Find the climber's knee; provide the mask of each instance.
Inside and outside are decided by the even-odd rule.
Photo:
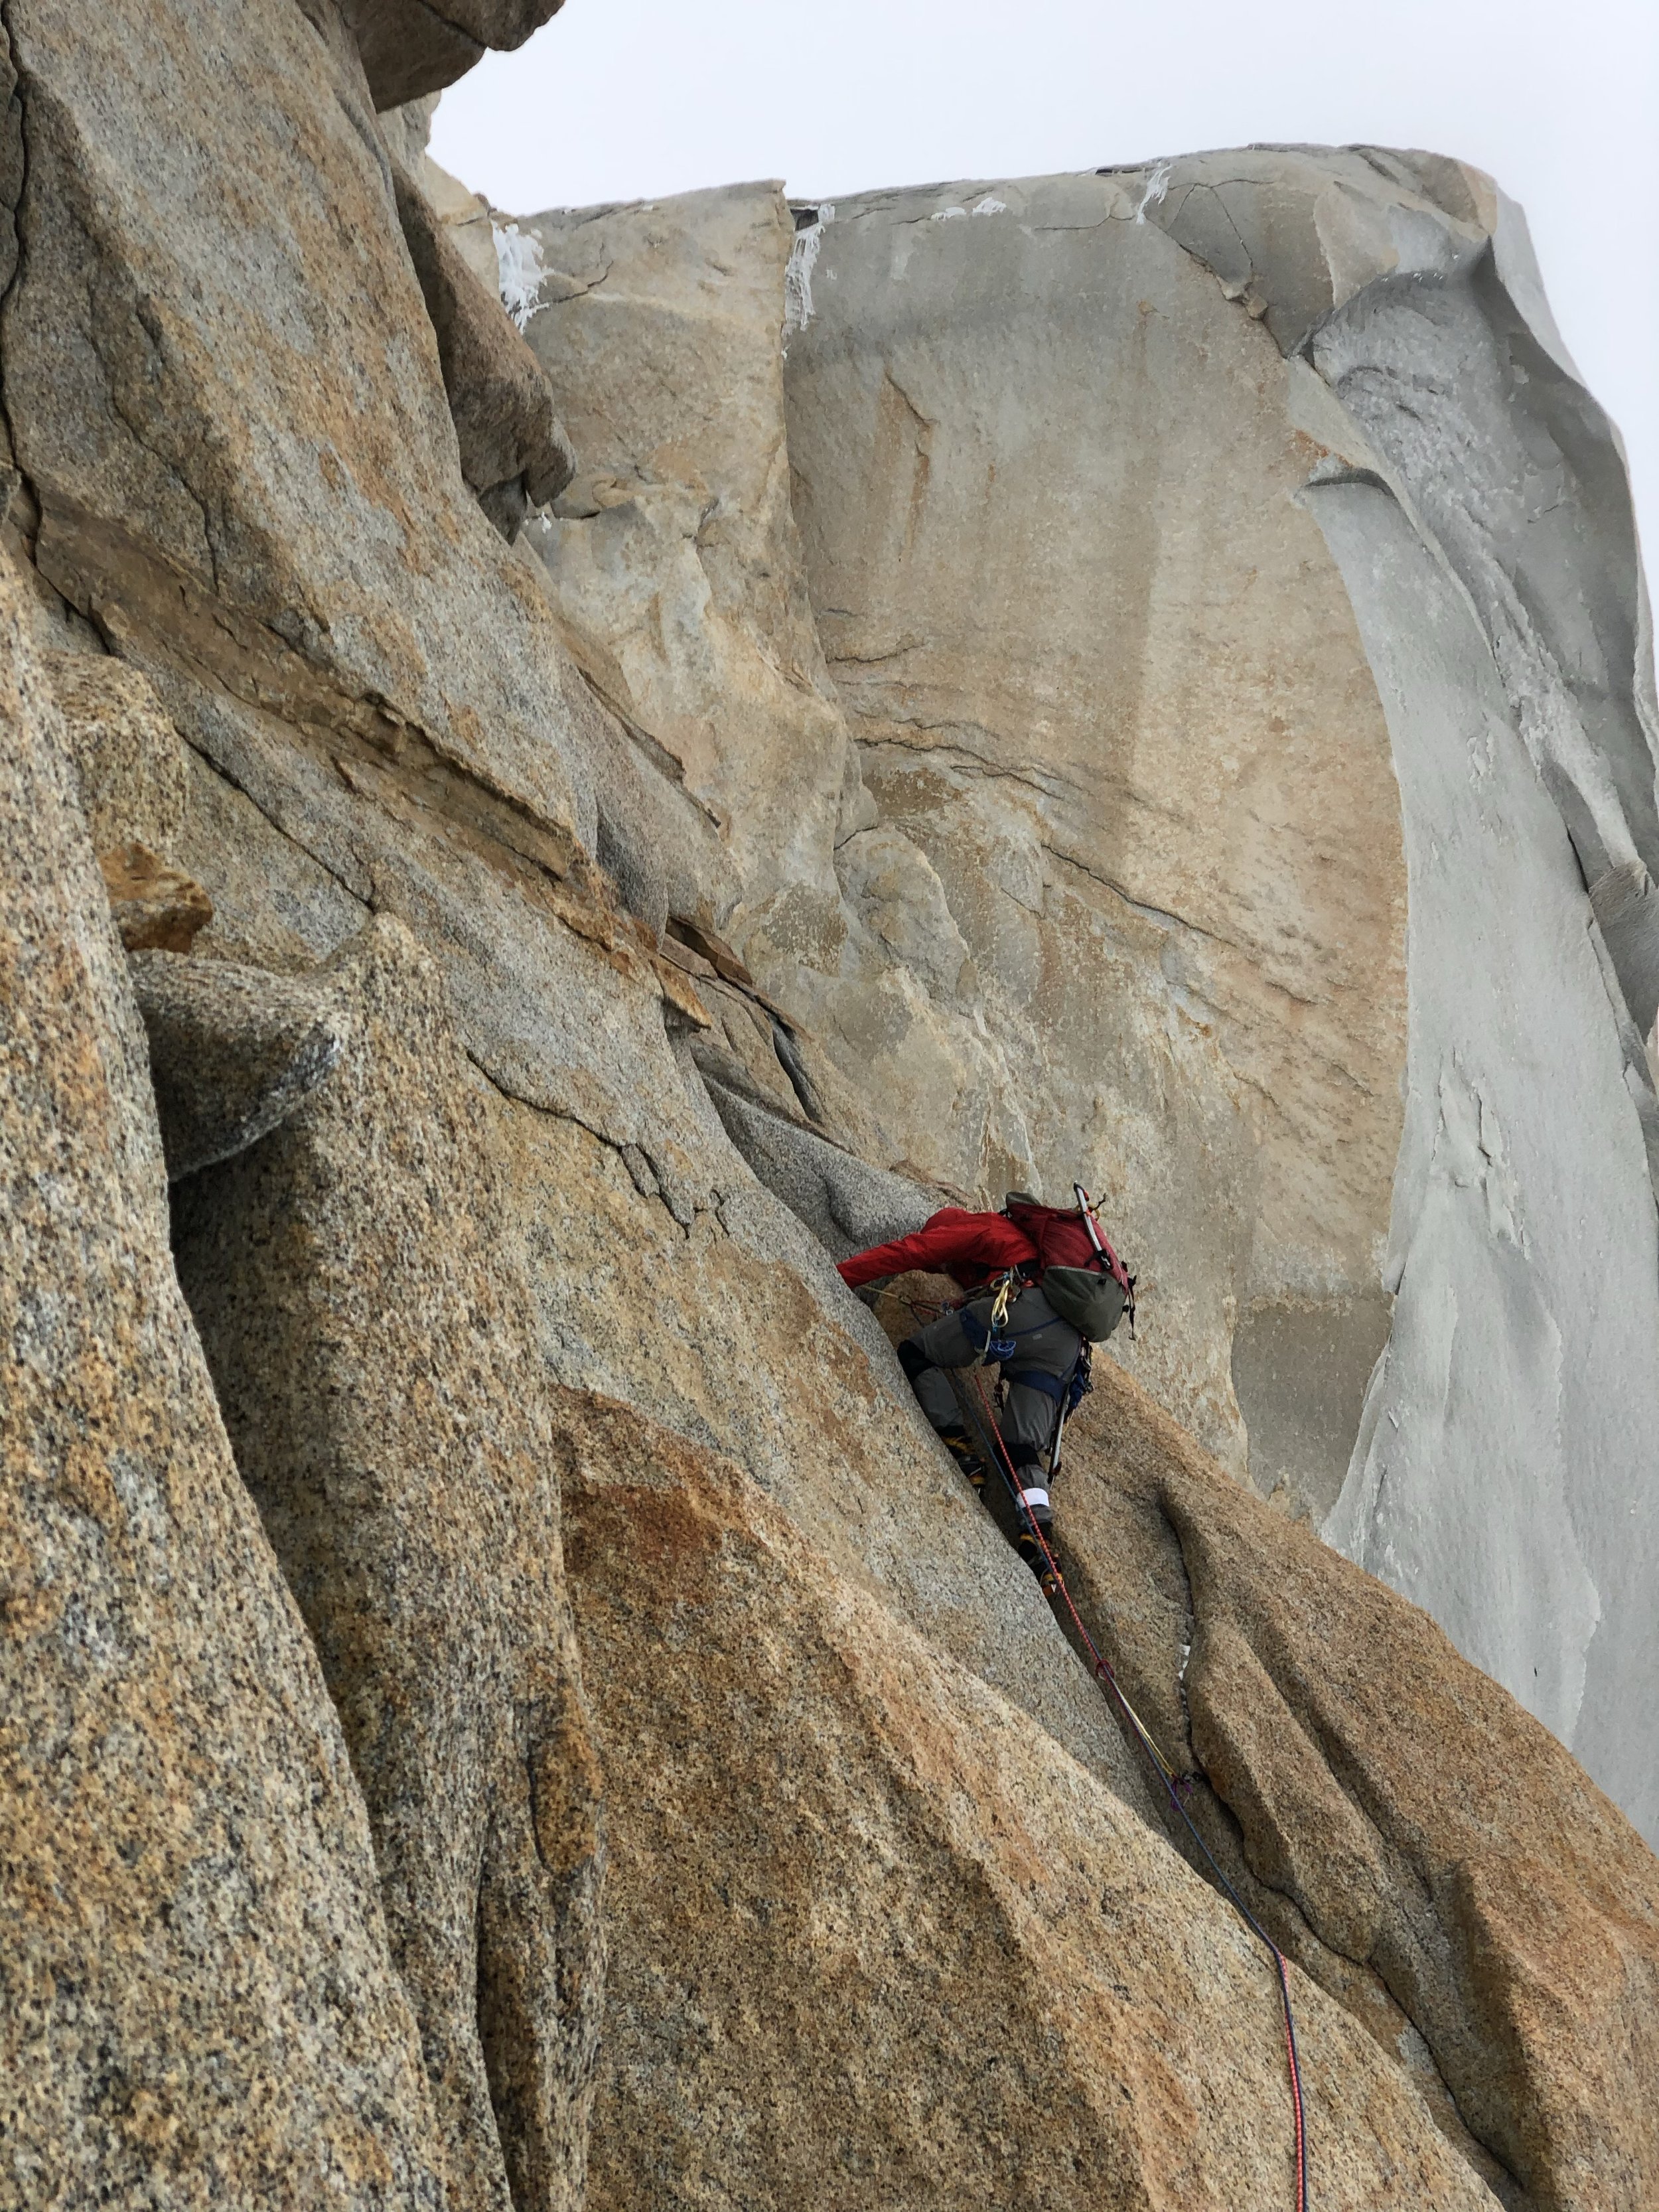
[[[896,1348],[896,1353],[923,1414],[932,1426],[942,1434],[953,1431],[962,1432],[962,1412],[948,1377],[930,1357],[916,1337],[903,1340]]]
[[[934,1363],[930,1359],[915,1338],[908,1338],[900,1342],[896,1348],[896,1358],[914,1389],[921,1375],[933,1366]]]

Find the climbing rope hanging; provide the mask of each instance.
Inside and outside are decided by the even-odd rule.
[[[1023,1526],[1034,1538],[1044,1561],[1044,1590],[1058,1594],[1103,1685],[1154,1765],[1172,1807],[1240,1917],[1270,1954],[1277,1978],[1282,2011],[1294,2126],[1296,2212],[1307,2212],[1307,2149],[1303,2090],[1287,1961],[1218,1863],[1186,1808],[1182,1784],[1129,1700],[1079,1613],[1049,1545],[1027,1504],[1024,1488],[1009,1455],[985,1388],[982,1366],[970,1370],[984,1419],[974,1420],[992,1448],[990,1455],[1014,1500]]]
[[[1155,1768],[1170,1804],[1224,1893],[1246,1926],[1267,1950],[1273,1965],[1281,2006],[1294,2130],[1295,2212],[1308,2212],[1306,2120],[1287,1960],[1219,1865],[1186,1807],[1187,1781],[1176,1774],[1128,1698],[1079,1613],[1049,1544],[1035,1517],[996,1419],[985,1385],[983,1359],[991,1353],[988,1341],[980,1363],[969,1370],[979,1401],[978,1412],[968,1403],[954,1373],[951,1377],[958,1401],[1013,1499],[1021,1525],[1035,1540],[1043,1561],[1044,1591],[1059,1596],[1097,1676]],[[1011,1277],[1001,1285],[992,1332],[1003,1322],[1012,1287]],[[934,1319],[944,1308],[902,1301],[918,1321]]]

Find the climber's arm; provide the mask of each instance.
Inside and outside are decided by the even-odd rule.
[[[857,1288],[868,1282],[910,1271],[948,1272],[951,1261],[963,1256],[964,1226],[973,1220],[959,1209],[943,1209],[915,1233],[867,1249],[838,1263],[838,1271],[849,1287]]]
[[[867,1250],[838,1263],[843,1280],[854,1288],[882,1277],[913,1270],[947,1273],[963,1285],[972,1286],[1007,1269],[1032,1267],[1037,1263],[1037,1251],[1021,1231],[1000,1214],[948,1207],[937,1212],[918,1232]]]

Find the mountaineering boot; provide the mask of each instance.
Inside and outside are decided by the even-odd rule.
[[[1053,1599],[1058,1593],[1064,1580],[1054,1550],[1051,1530],[1046,1527],[1042,1532],[1043,1542],[1040,1545],[1035,1536],[1023,1530],[1018,1543],[1019,1554],[1036,1576],[1045,1595]]]
[[[986,1480],[987,1469],[974,1450],[965,1433],[960,1431],[940,1431],[941,1439],[975,1491],[982,1491]]]
[[[1053,1556],[1053,1516],[1046,1488],[1026,1484],[1017,1508],[1018,1533],[1017,1542],[1020,1555],[1047,1585],[1056,1571],[1050,1563]]]

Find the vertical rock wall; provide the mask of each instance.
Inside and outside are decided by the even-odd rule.
[[[1289,153],[1170,166],[1162,178],[1155,218],[1261,308],[1290,362],[1297,416],[1332,448],[1309,496],[1340,559],[1388,709],[1402,790],[1411,882],[1409,1102],[1383,1281],[1399,1299],[1387,1354],[1372,1381],[1347,1482],[1328,1530],[1344,1547],[1429,1607],[1464,1648],[1555,1729],[1650,1834],[1659,1821],[1651,1746],[1628,1716],[1651,1705],[1659,1663],[1650,1594],[1659,1553],[1659,1499],[1648,1476],[1659,1397],[1659,1245],[1650,1200],[1659,1133],[1648,1037],[1659,986],[1653,649],[1618,435],[1580,382],[1551,319],[1519,212],[1480,175],[1431,156],[1354,149],[1315,161]]]
[[[441,2212],[442,2164],[410,2005],[387,1953],[368,1823],[322,1672],[234,1464],[198,1342],[171,1266],[166,1185],[141,1026],[76,794],[56,709],[29,647],[9,570],[0,574],[0,2203],[15,2208],[106,2202],[356,2206]]]
[[[1390,1343],[1368,1397],[1350,1481],[1328,1526],[1334,1541],[1429,1608],[1468,1656],[1516,1692],[1650,1831],[1659,1826],[1659,1782],[1642,1712],[1659,1677],[1659,1632],[1650,1598],[1656,1538],[1651,1442],[1659,1417],[1659,1235],[1647,1195],[1647,1160],[1592,934],[1583,880],[1566,831],[1510,720],[1491,655],[1469,611],[1394,499],[1373,482],[1322,485],[1311,499],[1349,578],[1387,700],[1401,772],[1412,875],[1412,1024],[1407,1110],[1388,1264],[1398,1293]]]
[[[596,1775],[616,1881],[589,2201],[1189,2206],[1287,2197],[1291,2126],[1269,1963],[1163,1832],[1146,1780],[1032,1581],[917,1415],[874,1319],[837,1279],[830,1250],[899,1226],[943,1188],[1001,1188],[1085,1165],[1151,1264],[1163,1330],[1143,1364],[1237,1468],[1299,1506],[1334,1494],[1385,1301],[1377,1285],[1400,1101],[1392,1086],[1434,1035],[1404,966],[1420,839],[1390,781],[1407,757],[1342,588],[1359,435],[1328,384],[1282,362],[1395,222],[1434,234],[1425,179],[1394,179],[1382,217],[1328,162],[1269,192],[1285,264],[1265,291],[1166,173],[926,199],[848,227],[878,250],[849,261],[769,185],[537,222],[557,280],[530,318],[585,461],[544,529],[503,544],[524,498],[558,474],[556,426],[528,351],[396,189],[377,104],[536,6],[258,0],[229,15],[194,0],[12,0],[16,94],[0,141],[16,265],[0,309],[0,379],[29,623],[51,639],[100,839],[144,817],[191,955],[149,950],[130,969],[148,1028],[152,1092],[100,884],[70,817],[21,623],[0,641],[18,764],[9,777],[2,2199],[452,2205],[558,2212],[580,2191],[599,1948]],[[1497,1686],[1428,1638],[1411,1647],[1512,1754],[1506,1801],[1462,1827],[1397,1788],[1412,1720],[1310,1710],[1296,1651],[1257,1618],[1288,1575],[1362,1688],[1406,1611],[1208,1468],[1190,1495],[1191,1582],[1131,1528],[1111,1615],[1130,1620],[1158,1731],[1209,1763],[1203,1816],[1324,1989],[1292,1971],[1330,2203],[1639,2212],[1650,2167],[1651,1859]],[[1647,895],[1605,794],[1584,802],[1601,840],[1595,913],[1617,990],[1638,1008]],[[1528,1950],[1491,1896],[1560,1838],[1590,1908]],[[164,1167],[180,1266],[267,1542],[226,1448],[167,1249]],[[1091,1602],[1109,1588],[1081,1484],[1058,1499]],[[815,635],[814,532],[862,580]],[[1434,1261],[1491,1294],[1465,1200]],[[936,252],[952,296],[908,323],[887,311]],[[1537,1960],[1619,2045],[1591,2066]],[[869,292],[859,332],[826,343],[828,294]],[[1443,1967],[1492,1929],[1498,1989]],[[1127,1385],[1113,1398],[1126,1435],[1158,1431]],[[1077,432],[1103,373],[1121,419]],[[571,1652],[562,1530],[594,1719]]]
[[[884,194],[810,212],[787,379],[797,510],[827,648],[881,813],[926,848],[988,986],[987,1021],[1030,1103],[1035,1158],[1053,1182],[1082,1150],[1131,1247],[1155,1252],[1138,1373],[1206,1440],[1414,1598],[1552,1727],[1650,1829],[1659,1818],[1650,1738],[1627,1716],[1651,1703],[1657,1500],[1645,1477],[1659,1406],[1659,1255],[1649,1169],[1659,1121],[1644,1040],[1659,990],[1650,651],[1620,455],[1549,325],[1517,215],[1475,173],[1426,156],[1260,150],[1111,175]],[[989,893],[1012,838],[1028,853],[1028,922]]]
[[[1403,853],[1387,732],[1339,573],[1294,495],[1317,456],[1288,413],[1284,368],[1266,331],[1226,303],[1204,270],[1136,214],[1138,196],[1120,179],[1089,177],[872,196],[822,211],[804,327],[790,336],[787,375],[796,505],[827,649],[882,817],[926,849],[971,958],[1006,1091],[1024,1115],[1038,1172],[1061,1194],[1075,1174],[1091,1184],[1146,1279],[1147,1331],[1133,1364],[1182,1419],[1243,1473],[1320,1511],[1334,1498],[1388,1313],[1376,1270],[1398,1140],[1405,1012]]]
[[[850,762],[844,723],[823,664],[792,520],[778,343],[779,303],[793,230],[780,188],[744,185],[639,206],[537,216],[523,224],[546,270],[526,334],[564,402],[581,458],[579,476],[529,540],[544,564],[566,635],[592,684],[691,805],[696,830],[671,858],[677,906],[715,922],[747,951],[753,929],[766,925],[805,962],[822,965],[844,933],[832,860]]]
[[[751,969],[860,1097],[873,1156],[932,1183],[966,1192],[1033,1179],[1024,1104],[983,1025],[976,973],[931,860],[896,823],[876,828],[877,811],[818,640],[791,500],[779,311],[796,237],[781,188],[762,183],[621,208],[544,213],[525,222],[545,270],[526,335],[568,407],[584,459],[578,478],[532,537],[565,636],[591,682],[682,802],[658,855],[670,910],[702,915],[731,937]]]
[[[525,1282],[503,1260],[508,1207],[490,1143],[484,1088],[456,1046],[438,970],[397,922],[377,921],[327,971],[348,1043],[332,1077],[263,1143],[182,1183],[174,1205],[177,1267],[200,1328],[240,1467],[315,1640],[368,1806],[394,1962],[414,2005],[447,2154],[450,2206],[486,2212],[580,2206],[603,1978],[597,1778],[564,1586],[549,1404],[537,1382]]]

